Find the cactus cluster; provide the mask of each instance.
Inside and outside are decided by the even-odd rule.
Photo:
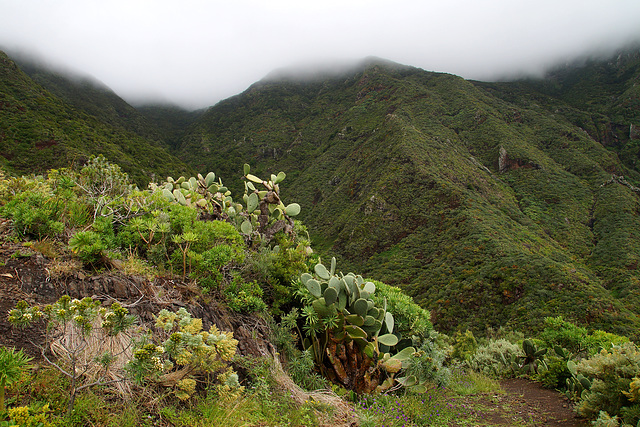
[[[272,174],[269,180],[264,180],[250,173],[250,165],[244,164],[245,192],[243,199],[246,207],[240,227],[242,233],[249,235],[256,231],[268,240],[277,232],[283,230],[289,233],[293,230],[293,217],[299,214],[301,209],[299,204],[293,203],[286,205],[281,201],[279,184],[286,178],[285,172],[280,172],[276,175]],[[257,189],[256,185],[262,186]]]
[[[285,172],[280,172],[276,175],[272,174],[269,180],[264,180],[250,173],[250,165],[244,164],[245,190],[243,197],[244,205],[233,201],[231,193],[211,171],[204,177],[200,174],[195,177],[186,178],[182,176],[176,180],[169,176],[163,184],[151,186],[154,191],[159,191],[169,201],[200,209],[210,215],[215,219],[227,220],[234,224],[239,231],[247,236],[251,236],[255,233],[259,234],[262,239],[268,241],[279,231],[284,230],[287,234],[293,231],[293,217],[299,214],[301,209],[299,204],[293,203],[286,205],[280,200],[280,184],[286,177]]]
[[[383,391],[393,386],[396,382],[408,386],[417,386],[415,378],[394,378],[415,351],[411,346],[391,356],[389,350],[397,344],[399,339],[394,333],[394,317],[387,309],[385,299],[382,307],[377,307],[372,297],[376,289],[374,283],[366,281],[360,275],[336,273],[336,261],[333,257],[329,270],[320,262],[314,267],[314,275],[307,273],[302,274],[300,280],[308,292],[307,299],[311,304],[304,310],[307,317],[307,329],[310,335],[304,342],[305,348],[313,352],[317,364],[323,373],[331,379],[336,380],[344,386],[359,393],[367,393],[375,390]]]
[[[216,216],[221,219],[235,213],[239,206],[233,202],[230,191],[223,185],[220,179],[216,180],[215,173],[210,172],[204,177],[200,174],[195,177],[186,178],[182,176],[176,180],[170,177],[158,189],[167,200],[179,203],[186,206],[196,207]]]
[[[570,360],[567,363],[567,368],[572,376],[566,380],[567,391],[572,398],[582,398],[583,393],[591,388],[591,380],[582,374],[577,372],[577,365],[574,361]]]
[[[519,357],[519,365],[516,361],[512,363],[516,363],[514,370],[530,374],[537,373],[538,367],[541,364],[546,366],[543,357],[547,352],[547,348],[540,349],[536,348],[535,344],[529,339],[525,339],[522,344],[524,355]]]

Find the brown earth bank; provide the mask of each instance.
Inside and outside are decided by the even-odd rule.
[[[69,295],[74,298],[92,297],[107,306],[117,301],[139,319],[140,323],[149,327],[154,323],[154,315],[162,309],[174,311],[183,306],[193,317],[202,318],[204,330],[214,324],[222,331],[233,331],[234,338],[238,340],[238,354],[245,356],[273,356],[276,350],[267,338],[268,328],[264,320],[258,317],[231,312],[221,305],[211,296],[198,294],[197,286],[175,278],[159,277],[150,280],[145,277],[126,275],[114,269],[90,276],[86,271],[76,271],[64,277],[52,278],[46,267],[51,263],[42,254],[5,240],[0,247],[0,345],[22,348],[34,357],[40,357],[39,347],[43,344],[42,324],[22,329],[16,328],[7,321],[8,312],[22,299],[31,304],[47,304],[55,302],[63,295]]]

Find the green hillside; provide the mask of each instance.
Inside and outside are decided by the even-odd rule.
[[[621,161],[638,172],[638,159],[640,155],[640,87],[640,49],[636,46],[619,52],[608,60],[589,59],[582,63],[569,65],[552,70],[545,79],[531,79],[507,83],[476,83],[481,87],[490,90],[492,94],[508,101],[533,108],[543,109],[554,114],[559,114],[588,133],[593,138],[608,148],[618,153]]]
[[[26,64],[27,76],[4,54],[0,61],[0,163],[11,173],[41,172],[101,154],[122,166],[138,183],[169,175],[213,171],[237,194],[242,194],[242,165],[249,162],[258,177],[279,170],[287,172],[287,187],[282,189],[285,202],[299,202],[303,208],[301,215],[321,255],[337,257],[341,266],[404,288],[431,313],[439,330],[512,326],[538,328],[543,317],[552,315],[634,336],[639,326],[640,207],[638,203],[640,139],[639,54],[631,50],[609,61],[595,61],[555,70],[547,79],[496,83],[482,83],[371,58],[341,72],[322,72],[301,76],[285,70],[270,75],[241,94],[221,102],[203,112],[188,112],[171,107],[153,106],[134,109],[107,89]],[[174,149],[181,161],[167,153]]]
[[[159,104],[151,104],[137,107],[136,110],[145,117],[146,120],[153,125],[162,136],[164,143],[172,150],[178,147],[189,127],[203,112],[204,110],[188,111],[176,106]]]
[[[53,92],[46,89],[27,75],[5,54],[0,51],[0,164],[12,173],[40,173],[52,168],[66,166],[78,161],[82,162],[91,155],[103,154],[108,159],[119,164],[139,185],[146,185],[150,178],[190,171],[184,163],[167,153],[159,134],[152,125],[145,123],[143,117],[109,90],[97,87],[86,81],[72,85],[63,77],[32,70],[37,81],[52,88]]]
[[[404,288],[433,313],[433,320],[441,330],[470,327],[477,330],[513,323],[536,328],[544,316],[562,314],[568,319],[629,334],[637,333],[639,300],[637,263],[640,256],[637,185],[638,173],[620,161],[615,151],[606,148],[566,116],[549,112],[549,101],[542,106],[528,100],[523,84],[512,100],[502,94],[508,86],[475,84],[464,79],[371,59],[352,72],[309,79],[269,78],[257,83],[242,94],[211,107],[190,129],[183,141],[180,156],[199,170],[213,170],[230,184],[242,175],[241,164],[249,162],[259,175],[271,170],[286,170],[288,185],[282,196],[303,206],[302,217],[321,251],[340,257],[340,264]],[[530,92],[574,111],[579,111],[560,97],[551,97],[531,87]],[[612,174],[626,177],[612,182]]]

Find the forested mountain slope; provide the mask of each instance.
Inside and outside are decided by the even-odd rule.
[[[108,159],[119,164],[139,185],[146,185],[152,177],[161,177],[190,170],[184,163],[169,154],[162,145],[161,138],[152,135],[160,135],[151,124],[145,124],[140,114],[110,91],[99,88],[88,82],[78,82],[75,87],[62,77],[40,72],[36,77],[44,84],[54,87],[55,94],[36,82],[26,74],[5,54],[0,51],[0,163],[11,172],[27,174],[43,172],[51,168],[66,166],[94,155],[102,154]]]
[[[203,112],[187,112],[169,107],[150,106],[135,110],[107,89],[33,68],[27,76],[4,53],[0,58],[0,164],[11,173],[36,173],[101,154],[122,166],[139,183],[171,174],[214,171],[239,198],[243,163],[249,163],[257,176],[284,171],[288,174],[282,193],[286,203],[297,202],[303,206],[301,215],[321,253],[338,258],[345,271],[353,270],[404,288],[433,313],[433,320],[441,330],[469,327],[478,330],[508,324],[536,328],[547,315],[564,315],[567,319],[631,335],[638,334],[640,308],[638,263],[640,259],[639,174],[636,164],[640,151],[639,82],[638,52],[630,51],[609,61],[595,61],[554,71],[547,79],[494,83],[481,83],[370,58],[347,70],[300,75],[286,70],[270,75],[241,94],[221,102]],[[167,153],[170,146],[182,160]]]
[[[267,78],[242,93],[209,109],[189,130],[181,146],[180,156],[199,170],[212,170],[232,184],[242,173],[242,163],[249,162],[258,174],[284,169],[288,175],[284,196],[303,205],[302,216],[318,246],[330,254],[339,256],[344,264],[389,283],[401,285],[434,314],[434,321],[441,329],[472,327],[477,330],[512,323],[536,326],[544,316],[561,314],[567,318],[632,334],[638,329],[638,262],[640,255],[637,183],[638,173],[621,162],[618,155],[568,118],[528,100],[524,88],[517,99],[495,94],[504,89],[465,81],[461,78],[372,59],[352,71],[307,79],[283,76]],[[552,100],[566,108],[578,110],[559,97]]]

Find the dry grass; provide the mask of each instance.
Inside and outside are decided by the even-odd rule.
[[[84,384],[98,381],[102,383],[111,383],[118,392],[124,396],[131,395],[131,385],[126,379],[124,367],[127,362],[132,356],[132,344],[135,336],[141,335],[141,330],[136,333],[123,332],[115,336],[110,336],[103,332],[100,326],[102,320],[98,317],[93,326],[93,333],[84,336],[74,325],[59,331],[59,337],[52,342],[51,351],[58,361],[64,361],[65,366],[70,368],[72,358],[76,359],[76,374],[82,376]],[[111,363],[106,367],[95,361],[107,353],[113,357]]]
[[[75,259],[71,259],[53,258],[48,264],[46,268],[49,278],[56,279],[65,277],[70,276],[77,272],[82,271],[83,265],[79,260]]]
[[[282,388],[294,401],[297,405],[301,406],[310,401],[315,402],[323,406],[327,406],[333,408],[333,413],[331,419],[323,420],[327,415],[317,412],[318,419],[322,421],[320,425],[325,426],[347,427],[353,425],[357,420],[351,405],[331,391],[327,390],[319,390],[308,392],[299,387],[284,371],[277,357],[274,357],[271,367],[271,373],[278,386]]]

